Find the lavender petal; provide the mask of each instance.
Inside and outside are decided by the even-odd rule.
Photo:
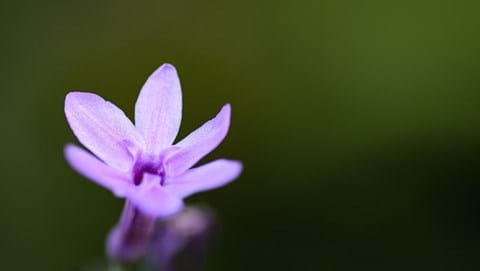
[[[142,88],[135,106],[135,125],[143,135],[146,141],[148,154],[157,155],[165,148],[172,144],[179,130],[182,114],[182,96],[180,82],[175,68],[169,64],[164,64],[153,73],[148,79]]]
[[[78,172],[89,179],[90,179],[97,184],[113,192],[116,196],[123,197],[129,189],[130,183],[129,185],[128,177],[122,172],[108,166],[83,149],[72,144],[65,145],[64,151],[66,159],[72,167]]]
[[[174,178],[168,181],[165,188],[181,198],[184,198],[196,193],[214,189],[223,186],[237,178],[240,174],[242,170],[242,164],[238,161],[219,159],[202,166],[188,170],[185,174]]]
[[[92,93],[76,92],[71,92],[66,96],[65,103],[65,114],[69,124],[74,133],[82,144],[91,151],[99,158],[113,167],[124,170],[132,165],[134,158],[129,150],[129,146],[136,146],[143,148],[144,143],[143,139],[131,122],[119,108],[97,95]]]
[[[207,122],[172,147],[176,150],[169,154],[164,163],[168,175],[175,176],[180,175],[197,163],[202,158],[216,148],[223,140],[227,134],[230,124],[231,106],[227,103],[214,118]]]
[[[127,197],[140,211],[146,215],[154,217],[168,217],[180,211],[183,207],[183,203],[182,199],[160,185],[160,177],[156,175],[145,173],[142,183],[134,189],[129,190]]]

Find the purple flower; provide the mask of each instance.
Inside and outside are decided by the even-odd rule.
[[[182,207],[184,198],[195,193],[216,188],[224,185],[238,177],[242,169],[241,163],[237,161],[219,159],[199,167],[191,168],[202,158],[218,146],[227,134],[230,121],[230,105],[226,104],[215,117],[174,145],[172,145],[179,130],[182,112],[182,97],[180,84],[176,70],[172,65],[164,64],[151,75],[142,88],[135,106],[135,126],[119,108],[94,93],[72,92],[65,97],[65,112],[69,125],[80,142],[93,153],[93,155],[79,147],[69,144],[65,148],[66,159],[74,169],[97,184],[112,191],[116,196],[126,198],[145,214],[152,217],[169,216],[179,211]]]

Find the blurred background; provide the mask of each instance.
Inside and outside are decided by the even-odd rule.
[[[63,144],[76,141],[64,118],[63,105],[65,94],[71,90],[93,91],[116,104],[132,117],[138,91],[150,73],[164,62],[174,63],[180,75],[184,96],[184,116],[180,136],[185,135],[213,116],[226,101],[233,105],[233,123],[227,140],[205,161],[220,157],[238,158],[244,162],[245,170],[241,178],[228,187],[192,197],[187,202],[207,204],[215,209],[222,225],[209,255],[207,270],[480,270],[480,22],[478,1],[357,1],[353,0],[279,1],[268,0],[218,1],[1,1],[0,6],[0,119],[1,123],[0,144],[0,257],[2,270],[81,270],[84,265],[104,259],[105,235],[118,219],[123,203],[109,192],[94,185],[69,168],[63,158]]]

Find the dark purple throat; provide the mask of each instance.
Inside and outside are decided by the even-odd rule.
[[[139,185],[142,183],[144,176],[145,173],[147,173],[160,176],[161,181],[160,179],[160,184],[163,185],[164,181],[165,173],[162,167],[154,164],[155,163],[147,163],[140,160],[138,161],[137,161],[133,168],[133,181],[135,185]]]

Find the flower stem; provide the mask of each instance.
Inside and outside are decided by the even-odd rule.
[[[110,233],[107,243],[107,251],[111,259],[120,262],[132,262],[144,256],[149,246],[155,225],[155,219],[144,214],[136,208],[128,201],[126,201],[120,221]]]

